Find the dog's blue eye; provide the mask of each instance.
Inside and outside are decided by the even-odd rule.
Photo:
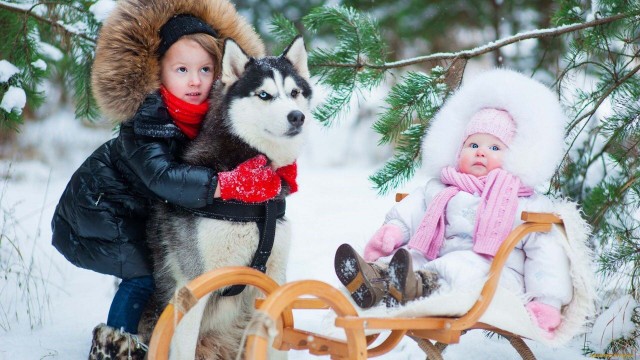
[[[292,98],[296,98],[299,94],[299,90],[295,89],[294,88],[291,92],[291,96]]]
[[[270,94],[265,91],[260,91],[257,95],[261,100],[265,100],[265,101],[269,100],[273,98]]]

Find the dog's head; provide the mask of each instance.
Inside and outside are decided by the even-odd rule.
[[[284,51],[280,56],[271,56],[257,59],[250,57],[231,39],[226,39],[223,56],[221,81],[228,108],[227,118],[230,131],[254,148],[268,157],[275,167],[291,164],[299,155],[304,138],[305,124],[310,118],[309,109],[312,90],[309,81],[309,74],[306,49],[302,38],[298,36]]]

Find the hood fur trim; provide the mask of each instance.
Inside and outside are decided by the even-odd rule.
[[[564,153],[564,129],[568,122],[555,93],[541,83],[514,71],[503,69],[498,69],[485,72],[466,83],[455,93],[449,97],[432,122],[423,142],[423,166],[428,176],[439,178],[441,169],[447,166],[457,167],[457,155],[463,140],[465,129],[472,115],[483,108],[491,107],[508,111],[516,123],[516,134],[505,158],[503,168],[518,176],[525,185],[534,187],[542,184],[550,179],[560,162]]]
[[[156,54],[160,41],[159,30],[173,15],[186,13],[200,18],[218,32],[221,48],[225,38],[233,38],[248,55],[255,57],[264,56],[265,50],[263,42],[250,24],[238,14],[233,4],[226,0],[119,0],[116,7],[104,23],[99,35],[92,72],[92,80],[93,94],[103,114],[118,122],[125,121],[133,116],[147,94],[157,91],[160,86],[160,65]]]

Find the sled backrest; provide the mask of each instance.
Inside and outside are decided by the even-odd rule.
[[[398,202],[399,202],[410,194],[406,193],[396,193],[395,197],[395,201]]]

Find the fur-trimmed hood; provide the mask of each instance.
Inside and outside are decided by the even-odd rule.
[[[120,0],[113,11],[103,24],[98,39],[92,73],[93,94],[102,112],[114,121],[120,122],[131,118],[142,103],[146,95],[160,89],[160,69],[159,60],[156,54],[160,42],[159,29],[175,14],[191,14],[205,21],[219,34],[221,47],[225,38],[233,38],[248,55],[255,57],[264,56],[265,50],[263,42],[250,24],[238,14],[233,4],[226,0]]]
[[[462,143],[464,131],[472,115],[482,108],[496,108],[508,111],[516,123],[516,134],[505,157],[503,168],[518,176],[524,184],[533,187],[540,185],[549,180],[555,171],[564,154],[564,129],[568,122],[555,93],[541,83],[512,70],[496,69],[485,72],[463,84],[457,92],[450,96],[435,117],[423,141],[423,168],[428,176],[439,178],[441,169],[447,166],[457,167],[457,155]]]

